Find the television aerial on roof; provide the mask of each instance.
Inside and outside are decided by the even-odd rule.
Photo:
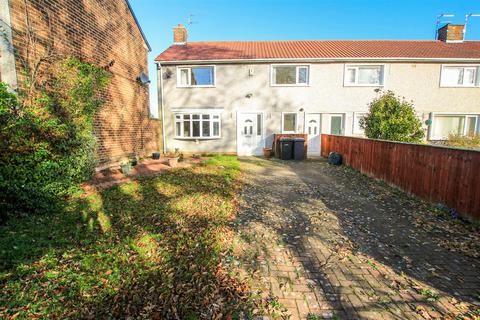
[[[438,36],[438,29],[440,24],[449,23],[452,21],[445,21],[444,18],[448,18],[456,16],[453,14],[441,13],[443,14],[438,14],[436,18],[435,35],[434,39],[436,40]]]
[[[193,24],[197,24],[198,22],[199,21],[194,21],[193,18],[195,16],[194,14],[190,14],[187,20],[187,26],[189,26]]]
[[[465,22],[463,32],[464,34],[463,39],[466,39],[466,35],[467,27],[469,20],[472,17],[480,17],[480,14],[476,14],[470,13],[471,14],[466,14],[465,18]]]

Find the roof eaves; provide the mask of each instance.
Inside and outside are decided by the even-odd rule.
[[[130,11],[133,17],[140,32],[145,43],[146,44],[149,51],[150,52],[152,51],[151,47],[147,39],[146,38],[145,34],[144,34],[142,29],[136,16],[129,2],[129,0],[125,0]]]
[[[380,62],[384,61],[397,62],[403,62],[407,61],[410,62],[414,61],[437,62],[471,62],[480,63],[480,58],[465,58],[461,57],[453,58],[439,57],[435,58],[417,57],[340,57],[336,58],[269,58],[247,59],[222,59],[200,60],[167,60],[155,59],[155,63],[166,65],[191,64],[209,64],[216,63],[221,64],[236,63],[240,64],[245,63],[264,63],[287,62],[334,62],[357,61],[376,61]]]

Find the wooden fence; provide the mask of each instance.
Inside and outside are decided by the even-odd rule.
[[[480,219],[480,152],[476,151],[427,145],[402,143],[351,137],[339,136],[322,134],[321,141],[321,155],[327,157],[330,152],[337,152],[343,155],[343,163],[364,173],[387,182],[427,200],[437,203],[442,203],[463,215],[476,219]]]

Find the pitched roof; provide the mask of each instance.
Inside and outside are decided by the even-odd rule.
[[[137,26],[147,47],[149,52],[151,51],[151,47],[144,33],[136,16],[129,2],[129,0],[126,0],[126,3],[129,10],[132,15]]]
[[[232,41],[210,42],[190,42],[185,45],[173,45],[159,55],[155,60],[161,62],[219,60],[243,60],[258,59],[262,60],[289,59],[362,59],[380,58],[389,59],[416,59],[480,59],[480,41],[466,41],[462,43],[447,43],[440,41],[402,40],[300,40],[298,41]]]

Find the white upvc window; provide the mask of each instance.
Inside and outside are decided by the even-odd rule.
[[[213,139],[220,138],[221,134],[221,121],[219,113],[174,113],[175,138],[184,139]]]
[[[215,76],[216,78],[215,66],[193,66],[189,67],[177,67],[177,87],[215,87]]]
[[[480,67],[477,65],[464,66],[452,65],[443,65],[441,71],[441,79],[440,83],[441,87],[477,87],[480,85],[479,70]]]
[[[271,65],[271,86],[308,86],[309,82],[309,65],[300,65],[283,64],[279,65]]]
[[[345,133],[344,126],[344,122],[345,114],[330,114],[330,134],[337,135],[344,135]]]
[[[385,65],[345,65],[344,76],[344,86],[383,86],[385,81]]]
[[[447,139],[450,134],[471,135],[480,133],[480,127],[479,123],[480,119],[480,114],[456,114],[432,113],[431,117],[432,121],[429,140],[443,140]]]
[[[289,133],[296,133],[297,131],[297,126],[298,122],[297,113],[293,112],[286,112],[282,113],[282,119],[281,124],[282,128],[282,133],[288,134]]]
[[[353,130],[353,134],[356,135],[364,135],[364,129],[361,128],[360,124],[360,120],[366,117],[368,113],[364,112],[356,112],[354,113]]]

